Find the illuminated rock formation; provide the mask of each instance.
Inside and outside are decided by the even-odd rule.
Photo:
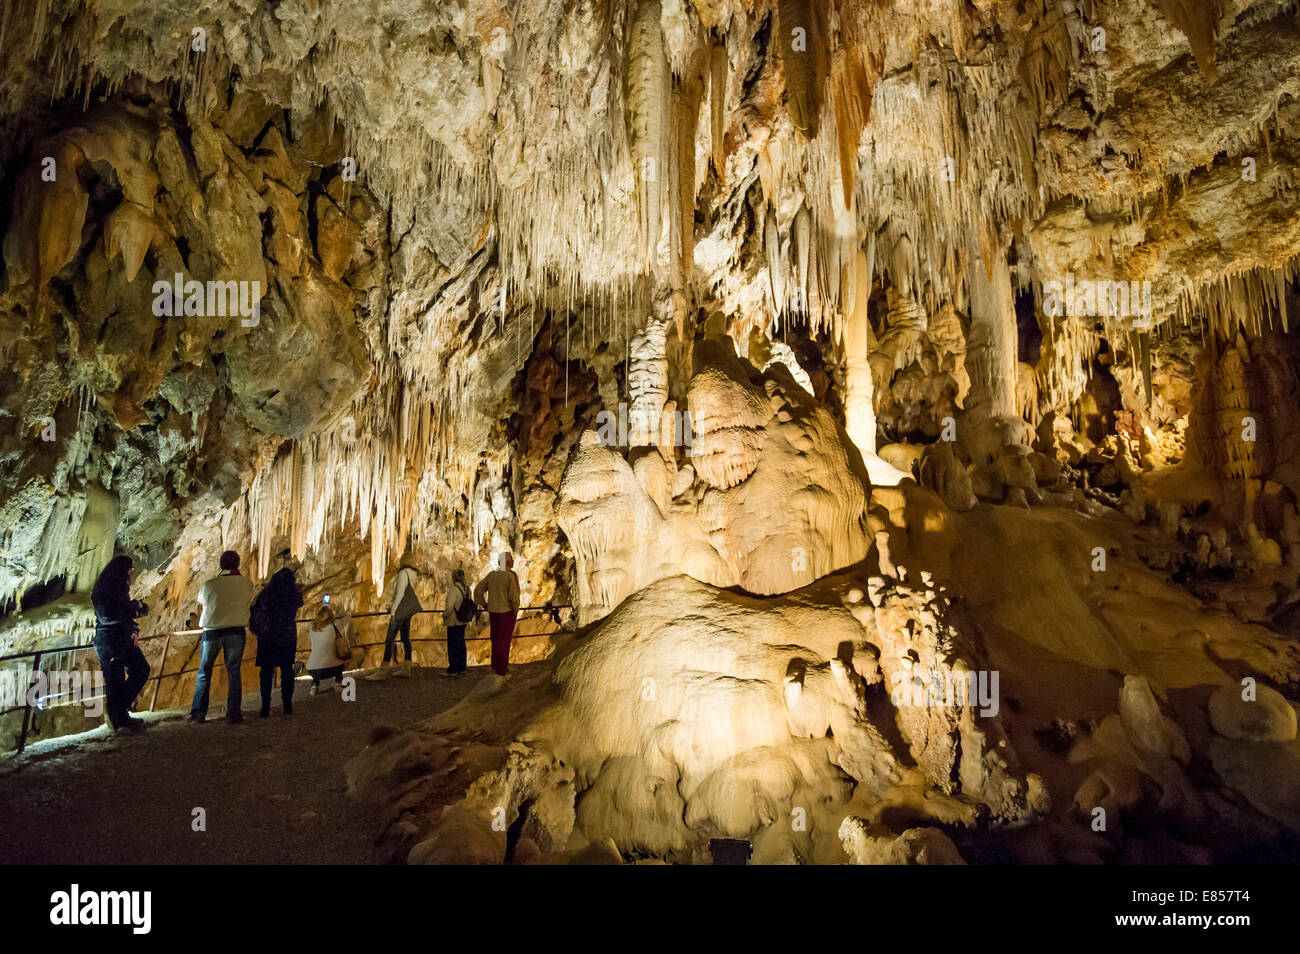
[[[585,622],[601,618],[628,596],[662,578],[683,573],[716,586],[738,586],[760,595],[787,592],[864,558],[869,546],[866,473],[850,457],[842,429],[779,364],[762,373],[736,355],[729,340],[703,342],[697,349],[688,395],[690,445],[674,448],[668,418],[658,451],[649,455],[655,469],[640,467],[646,456],[629,465],[620,452],[603,444],[599,432],[587,432],[566,469],[555,514],[574,550],[580,597],[579,616]],[[668,500],[654,498],[658,487],[672,487]],[[648,414],[658,416],[664,408],[645,407]]]

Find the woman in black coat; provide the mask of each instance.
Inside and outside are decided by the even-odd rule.
[[[150,668],[137,643],[138,617],[147,613],[147,605],[130,597],[130,578],[133,571],[133,560],[125,554],[112,559],[98,577],[92,589],[91,600],[96,616],[96,631],[93,643],[100,659],[105,682],[106,712],[110,727],[115,731],[126,729],[137,731],[144,727],[143,721],[130,715],[130,709],[148,679]]]
[[[260,668],[261,717],[269,717],[273,679],[277,668],[280,673],[283,715],[292,715],[292,701],[294,686],[293,670],[297,645],[296,613],[303,603],[303,597],[292,570],[286,567],[276,572],[254,602],[252,618],[258,640],[255,664]]]

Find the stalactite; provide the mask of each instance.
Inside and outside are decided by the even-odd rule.
[[[764,228],[764,241],[769,279],[769,285],[772,303],[773,317],[778,316],[782,313],[786,294],[784,267],[780,252],[780,241],[775,210],[769,208],[765,217]]]
[[[827,69],[827,32],[823,7],[819,0],[779,0],[777,18],[778,37],[776,44],[784,66],[788,106],[792,122],[810,140],[817,135]]]
[[[710,53],[710,113],[711,157],[715,172],[721,182],[726,180],[725,120],[728,77],[728,54],[724,36],[714,40]]]
[[[794,248],[797,259],[797,275],[800,293],[800,310],[807,313],[809,298],[809,266],[812,253],[811,238],[811,217],[806,205],[801,205],[794,219],[792,233]]]
[[[670,91],[660,23],[660,3],[656,0],[639,0],[630,18],[626,43],[625,89],[627,132],[635,167],[641,222],[641,254],[647,268],[652,267],[662,228],[662,207],[663,181],[667,163],[665,108],[669,101]]]
[[[694,259],[694,242],[696,191],[695,177],[696,137],[703,91],[702,78],[692,74],[673,92],[675,151],[674,172],[676,181],[670,219],[674,229],[677,267],[676,288],[684,292],[689,282]]]
[[[1223,17],[1225,9],[1224,0],[1154,0],[1154,4],[1173,26],[1185,35],[1197,64],[1209,83],[1214,83],[1218,77],[1215,59],[1215,44],[1219,22]]]
[[[861,135],[861,123],[855,113],[855,106],[851,98],[853,93],[846,85],[845,79],[842,73],[837,76],[838,81],[834,85],[835,120],[843,200],[846,208],[851,208],[853,195],[856,184],[859,139]]]

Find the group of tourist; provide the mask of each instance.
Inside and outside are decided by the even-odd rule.
[[[206,722],[212,673],[219,655],[223,657],[228,683],[226,721],[241,723],[241,667],[249,628],[257,638],[256,664],[259,669],[262,718],[270,716],[273,684],[278,672],[284,716],[292,714],[298,634],[296,618],[305,600],[286,552],[281,554],[282,565],[257,595],[252,581],[240,573],[240,555],[226,550],[219,558],[220,573],[203,583],[198,594],[201,651],[190,714],[191,722]],[[149,611],[145,604],[129,596],[133,562],[127,554],[114,557],[97,578],[91,594],[97,623],[94,644],[105,676],[105,713],[112,731],[138,731],[144,725],[130,710],[148,679],[150,667],[138,644],[138,618]],[[453,569],[441,617],[447,632],[448,665],[443,675],[456,676],[466,672],[465,628],[483,608],[489,613],[492,671],[507,677],[510,647],[520,603],[519,584],[510,552],[470,592],[463,569]],[[312,680],[311,693],[319,692],[323,684],[341,693],[344,668],[352,654],[350,636],[355,633],[346,612],[336,614],[327,597],[317,608],[309,624],[310,654],[305,667]],[[393,582],[383,666],[396,663],[396,641],[400,634],[406,662],[414,661],[410,629],[412,617],[423,611],[416,590],[417,574],[412,565],[401,564]]]

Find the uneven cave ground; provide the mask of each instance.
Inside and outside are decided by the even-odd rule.
[[[278,687],[269,719],[257,717],[258,695],[244,695],[245,723],[235,727],[224,723],[224,697],[207,724],[190,726],[186,711],[170,710],[145,716],[150,728],[140,735],[111,735],[103,725],[80,736],[50,739],[34,744],[20,764],[11,761],[0,769],[0,828],[7,863],[73,865],[244,864],[371,864],[383,861],[374,840],[379,821],[349,797],[339,763],[391,726],[454,705],[486,672],[478,666],[461,680],[442,680],[435,670],[418,667],[405,676],[370,682],[361,671],[356,702],[344,702],[332,694],[309,695],[309,679],[297,679],[293,715],[283,718]],[[202,830],[195,829],[195,808],[203,808]]]
[[[347,721],[252,727],[242,736],[166,723],[145,739],[58,741],[82,723],[74,702],[42,709],[29,753],[12,754],[0,790],[38,823],[18,830],[22,861],[52,858],[34,832],[80,804],[113,830],[93,791],[102,778],[129,805],[134,860],[177,823],[166,764],[185,800],[227,760],[249,785],[219,798],[256,833],[269,817],[287,830],[283,859],[442,863],[709,863],[719,842],[756,864],[1207,864],[1296,862],[1300,818],[1300,15],[1293,0],[981,0],[920,5],[902,0],[409,0],[300,2],[7,0],[0,21],[0,746],[23,738],[25,667],[94,693],[94,583],[116,555],[131,558],[141,649],[154,673],[138,707],[183,713],[194,688],[200,589],[231,550],[258,587],[286,568],[304,592],[296,652],[310,654],[310,621],[325,603],[346,613],[365,668],[376,667],[401,566],[416,578],[420,678],[373,687]],[[508,681],[489,673],[415,691],[447,662],[441,613],[455,569],[478,581],[513,554],[524,608]],[[482,618],[470,626],[475,671],[488,663]],[[180,839],[157,849],[171,860],[202,862]],[[256,686],[255,640],[249,639],[242,680]],[[225,858],[263,860],[242,841]],[[97,841],[95,858],[129,860]]]

